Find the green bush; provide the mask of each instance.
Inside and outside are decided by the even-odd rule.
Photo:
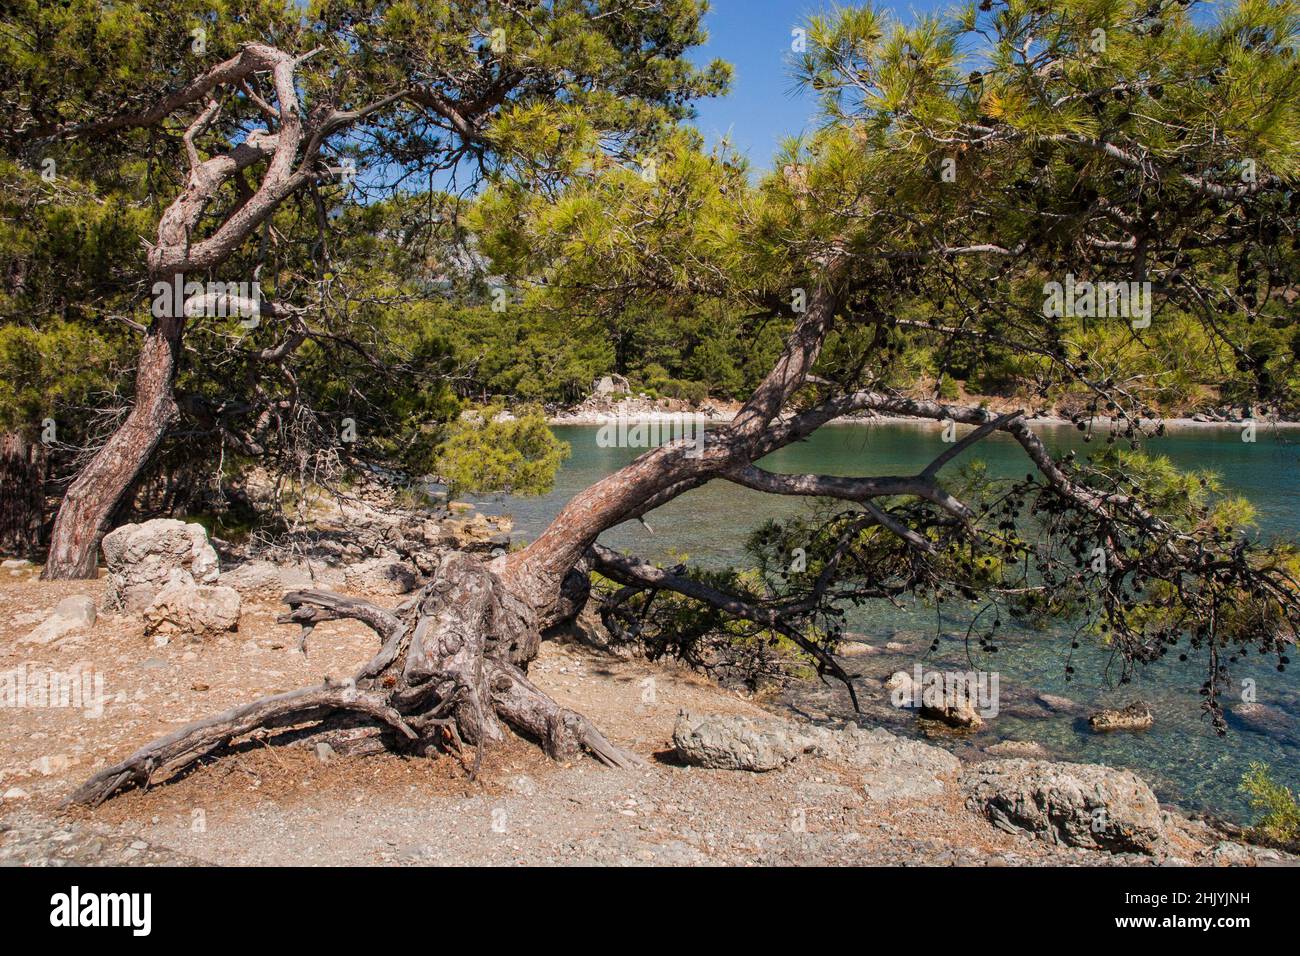
[[[1251,808],[1264,813],[1252,827],[1252,834],[1262,842],[1294,848],[1300,845],[1300,804],[1289,788],[1273,780],[1268,765],[1258,762],[1252,762],[1242,779],[1239,789],[1248,795]]]

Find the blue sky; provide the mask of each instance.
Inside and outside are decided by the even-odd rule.
[[[808,14],[832,10],[836,0],[713,0],[704,22],[711,37],[705,45],[693,51],[690,57],[698,64],[721,58],[733,66],[732,92],[725,98],[699,101],[697,125],[710,145],[729,133],[732,145],[749,159],[756,173],[770,169],[773,157],[784,138],[814,129],[817,124],[815,97],[808,92],[795,93],[788,66],[792,29],[802,24]],[[891,10],[896,18],[909,24],[919,16],[956,8],[959,0],[912,0],[908,2],[875,1],[879,8]],[[1201,24],[1215,18],[1220,3],[1198,3],[1191,16]],[[866,0],[839,0],[839,7]]]
[[[832,8],[829,0],[713,0],[705,21],[711,39],[694,53],[692,59],[701,63],[720,57],[733,65],[732,92],[724,98],[699,102],[697,125],[711,144],[730,132],[732,145],[749,158],[755,170],[767,170],[783,138],[816,128],[815,99],[809,92],[796,94],[786,61],[790,54],[791,30],[802,23],[808,14]],[[885,3],[901,20],[910,21],[914,12],[923,13],[953,5],[939,0],[918,0],[912,3]]]

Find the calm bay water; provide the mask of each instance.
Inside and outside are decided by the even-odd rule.
[[[1197,659],[1181,664],[1172,659],[1147,667],[1126,687],[1115,686],[1108,676],[1109,650],[1088,643],[1074,656],[1075,678],[1067,684],[1064,669],[1070,641],[1064,628],[1046,631],[1005,629],[996,661],[976,657],[975,667],[997,668],[1001,676],[1002,711],[980,734],[946,742],[961,753],[1004,739],[1039,741],[1057,758],[1138,768],[1164,800],[1245,820],[1251,815],[1236,785],[1252,759],[1270,763],[1276,779],[1300,789],[1300,681],[1294,669],[1282,674],[1260,657],[1236,667],[1233,679],[1254,678],[1259,702],[1270,708],[1266,727],[1233,719],[1229,737],[1219,739],[1199,710],[1204,665]],[[765,519],[791,516],[812,507],[811,501],[766,495],[723,482],[714,482],[681,497],[646,517],[651,530],[634,521],[608,531],[601,541],[654,560],[672,558],[706,566],[742,562],[746,535]],[[1147,444],[1147,451],[1166,455],[1180,468],[1212,469],[1221,475],[1227,488],[1250,499],[1259,511],[1259,534],[1300,540],[1300,432],[1259,432],[1256,443],[1243,442],[1236,428],[1184,428]],[[917,732],[911,714],[889,709],[876,678],[921,660],[927,669],[967,669],[964,634],[969,616],[951,608],[937,621],[934,607],[919,603],[905,608],[863,608],[850,618],[850,627],[876,646],[892,640],[909,646],[907,651],[850,659],[846,668],[864,675],[858,694],[868,701],[864,724],[886,724],[901,733]],[[933,423],[826,426],[802,443],[773,454],[762,463],[773,471],[868,475],[916,473],[945,447]],[[553,430],[573,448],[550,495],[534,498],[500,498],[478,502],[484,512],[512,514],[518,540],[533,539],[568,499],[594,481],[634,459],[641,450],[598,447],[596,426],[561,426]],[[1033,700],[1035,691],[1066,696],[1080,704],[1085,714],[1095,707],[1146,700],[1155,712],[1156,725],[1144,734],[1093,735],[1081,716],[1045,713]],[[966,454],[984,461],[993,475],[1016,476],[1030,470],[1022,450],[1013,440],[998,434]],[[840,719],[853,715],[844,689],[813,684],[794,689],[788,697],[801,710]],[[1077,431],[1064,425],[1035,428],[1055,453],[1077,447],[1081,455],[1100,444],[1086,445]],[[940,651],[925,655],[936,628],[941,636]]]

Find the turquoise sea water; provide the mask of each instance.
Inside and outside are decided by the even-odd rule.
[[[1074,655],[1074,681],[1065,682],[1066,632],[1021,630],[1003,632],[996,661],[1001,681],[1001,712],[980,734],[947,742],[958,751],[973,751],[1001,739],[1037,740],[1061,760],[1098,761],[1140,770],[1164,800],[1242,820],[1251,815],[1236,785],[1251,759],[1271,764],[1275,777],[1300,790],[1300,681],[1295,667],[1280,675],[1271,663],[1259,657],[1234,668],[1233,679],[1254,678],[1259,702],[1268,708],[1263,724],[1232,719],[1231,735],[1219,739],[1199,710],[1203,665],[1195,659],[1181,665],[1172,657],[1140,672],[1131,685],[1114,686],[1108,650],[1087,644]],[[606,532],[602,542],[653,559],[686,555],[693,564],[724,564],[743,560],[742,545],[750,530],[767,518],[787,516],[811,507],[810,501],[766,495],[716,481],[681,497],[646,517],[650,529],[632,522]],[[1274,433],[1261,428],[1254,443],[1243,442],[1236,428],[1184,428],[1147,444],[1148,452],[1164,454],[1182,468],[1209,468],[1221,474],[1228,489],[1247,496],[1259,510],[1259,534],[1300,540],[1300,431]],[[933,606],[914,605],[904,609],[866,607],[850,618],[850,628],[881,648],[887,640],[907,645],[907,650],[849,659],[848,670],[865,675],[859,693],[867,704],[863,721],[914,734],[917,726],[910,712],[892,711],[874,680],[921,659],[928,669],[967,669],[964,633],[968,619],[952,609],[937,625]],[[826,426],[806,441],[770,456],[763,464],[773,471],[871,475],[915,473],[945,447],[934,423]],[[572,495],[636,457],[642,450],[598,447],[596,426],[562,426],[554,431],[573,448],[551,494],[536,498],[502,498],[478,502],[484,511],[513,514],[517,539],[534,538]],[[1084,714],[1097,706],[1122,704],[1139,698],[1151,704],[1157,721],[1143,734],[1093,735],[1079,715],[1049,714],[1033,700],[1036,691],[1066,696],[1080,704]],[[844,689],[813,684],[794,689],[788,697],[802,710],[840,719],[853,714]],[[966,455],[984,460],[992,473],[1014,477],[1029,470],[1022,450],[1014,441],[999,434]],[[1035,428],[1055,452],[1078,447],[1081,455],[1101,442],[1086,446],[1078,432],[1062,425]],[[940,651],[923,657],[937,626],[942,637]]]

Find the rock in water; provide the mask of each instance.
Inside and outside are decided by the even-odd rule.
[[[1071,699],[1062,696],[1045,693],[1039,693],[1036,698],[1039,703],[1052,712],[1065,714],[1076,713],[1082,709],[1080,705]]]
[[[865,642],[848,640],[841,643],[837,649],[836,653],[842,657],[853,657],[864,656],[877,653],[877,648]]]
[[[1024,830],[1052,843],[1117,852],[1154,853],[1165,839],[1164,820],[1154,793],[1134,772],[1097,765],[1064,763],[1038,760],[1013,759],[985,762],[968,767],[960,777],[968,808],[985,816],[996,826],[1009,832]]]
[[[905,671],[898,671],[885,681],[883,686],[889,692],[892,705],[898,708],[917,708],[921,717],[941,722],[952,728],[975,731],[984,727],[984,721],[971,700],[971,688],[966,686],[951,686],[946,683],[941,687],[934,687],[918,684],[914,678]]]
[[[171,580],[174,572],[181,572],[192,584],[211,585],[218,581],[220,570],[219,561],[202,525],[164,518],[119,527],[104,537],[102,547],[109,574],[104,605],[112,610],[136,613],[146,608]]]
[[[200,638],[212,636],[237,629],[241,608],[240,594],[234,589],[224,586],[195,585],[180,569],[174,569],[172,578],[145,610],[146,634],[173,634]]]
[[[1089,720],[1090,727],[1096,732],[1106,732],[1124,730],[1146,730],[1152,726],[1154,719],[1149,707],[1142,702],[1134,702],[1121,709],[1104,709],[1092,715]]]

